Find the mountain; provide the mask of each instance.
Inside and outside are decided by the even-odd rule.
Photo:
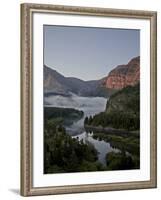
[[[108,114],[109,113],[116,113],[120,112],[129,113],[134,116],[139,115],[140,110],[139,105],[140,107],[140,85],[139,83],[134,86],[127,86],[127,87],[120,90],[111,96],[107,102],[106,108],[105,112]]]
[[[52,94],[58,94],[66,96],[70,95],[72,93],[76,94],[80,96],[108,96],[108,91],[103,85],[103,79],[98,80],[84,81],[80,79],[71,77],[66,77],[62,75],[55,70],[48,67],[44,65],[44,93],[46,96]]]
[[[132,59],[131,59],[128,64],[124,65],[119,65],[114,69],[110,72],[105,81],[105,86],[106,88],[115,89],[121,89],[128,86],[133,86],[137,84],[139,82],[140,78],[140,57],[136,57]]]
[[[88,125],[96,127],[109,127],[118,129],[133,130],[139,130],[140,126],[140,85],[139,83],[134,86],[128,86],[116,92],[112,95],[110,97],[107,101],[107,103],[105,111],[100,113],[93,116],[88,119],[86,119],[85,124]]]
[[[77,78],[71,77],[66,77],[62,75],[55,70],[45,65],[44,66],[44,92],[45,96],[53,94],[59,94],[64,96],[68,96],[72,93],[73,93],[80,96],[90,96],[97,97],[95,96],[104,97],[108,97],[112,94],[121,89],[128,86],[133,86],[137,84],[139,82],[140,78],[140,57],[136,57],[129,61],[129,63],[125,65],[120,65],[115,68],[105,77],[99,80],[97,80],[85,81]]]

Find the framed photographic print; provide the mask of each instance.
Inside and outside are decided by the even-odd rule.
[[[157,117],[156,110],[157,106],[156,99],[157,80],[156,59],[156,33],[157,13],[153,11],[122,10],[114,9],[34,4],[21,4],[21,11],[21,192],[22,196],[104,191],[131,189],[152,188],[156,187],[157,178],[156,165],[156,147],[157,143],[156,130]]]

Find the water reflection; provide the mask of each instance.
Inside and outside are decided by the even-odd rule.
[[[101,140],[93,138],[93,132],[87,132],[84,128],[84,120],[86,116],[92,116],[99,113],[104,111],[106,107],[107,99],[102,97],[81,97],[76,95],[72,95],[69,97],[62,96],[58,95],[53,96],[45,97],[45,102],[47,102],[46,106],[55,107],[59,107],[72,108],[76,109],[81,110],[85,113],[84,114],[83,118],[75,122],[71,125],[65,127],[68,134],[70,134],[73,138],[77,138],[84,141],[84,143],[91,143],[95,147],[98,152],[98,158],[100,162],[104,165],[105,165],[105,158],[106,154],[112,151],[117,152],[121,152],[118,149],[111,146],[110,143],[106,142],[103,140]]]
[[[112,151],[118,153],[116,152],[120,152],[120,150],[116,148],[114,148],[109,144],[111,143],[106,142],[103,140],[94,139],[93,136],[93,132],[90,133],[84,132],[80,134],[75,136],[72,136],[72,138],[77,138],[80,142],[80,140],[84,140],[82,141],[87,144],[89,143],[93,145],[94,145],[94,146],[98,152],[98,160],[104,165],[106,165],[106,161],[105,158],[107,153],[112,152]]]

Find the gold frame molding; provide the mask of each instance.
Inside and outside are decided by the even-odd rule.
[[[21,195],[25,196],[38,195],[61,194],[70,193],[93,192],[101,191],[118,190],[132,189],[155,188],[157,185],[157,13],[152,11],[131,10],[109,9],[105,8],[83,7],[65,6],[59,5],[37,4],[30,4],[26,3],[21,5]],[[146,19],[150,21],[150,68],[151,72],[150,77],[150,142],[150,180],[146,181],[130,182],[117,183],[97,184],[92,184],[64,186],[59,186],[34,188],[32,182],[33,177],[32,172],[32,129],[33,125],[32,118],[33,112],[32,108],[33,104],[32,99],[33,95],[32,82],[33,77],[32,68],[32,17],[34,12],[41,13],[55,13],[75,15],[84,15],[97,16],[112,17],[127,18]]]

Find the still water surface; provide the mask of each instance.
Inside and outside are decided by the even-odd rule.
[[[80,97],[76,95],[71,95],[70,97],[66,97],[58,95],[54,95],[54,96],[45,97],[46,106],[57,107],[72,108],[76,109],[81,110],[84,112],[84,117],[79,120],[71,125],[65,127],[68,134],[69,133],[73,138],[77,138],[84,141],[84,143],[89,143],[93,144],[97,151],[99,152],[98,157],[99,161],[104,165],[105,165],[105,157],[107,153],[112,151],[117,152],[120,150],[111,147],[110,143],[104,141],[100,141],[92,137],[93,133],[87,133],[84,128],[84,120],[86,116],[92,116],[96,114],[104,111],[106,106],[107,100],[106,98],[100,97]]]

